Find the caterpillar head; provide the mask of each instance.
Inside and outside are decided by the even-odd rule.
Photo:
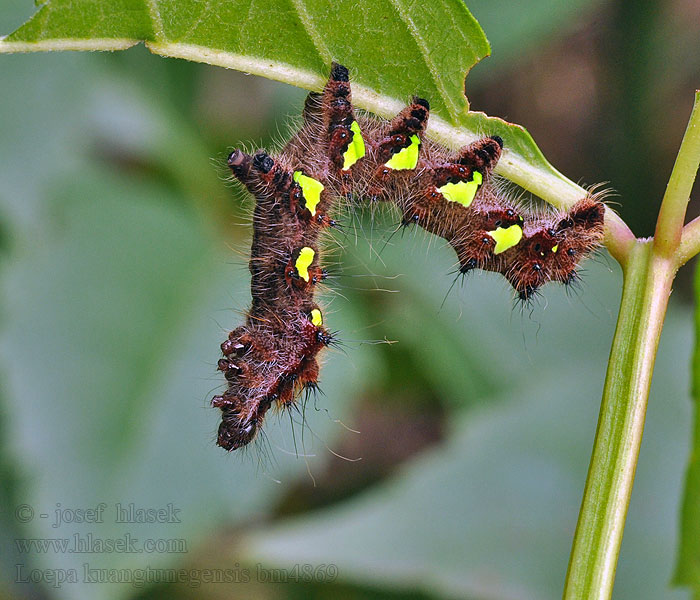
[[[217,445],[228,451],[232,451],[248,444],[254,439],[258,429],[258,423],[257,419],[253,419],[246,421],[241,421],[236,413],[222,413],[222,420],[218,428]]]
[[[254,439],[263,421],[265,414],[275,398],[271,397],[265,397],[256,401],[251,399],[243,400],[228,393],[218,396],[214,396],[211,403],[213,407],[222,409],[222,420],[218,428],[217,445],[228,451],[232,451],[248,444]]]

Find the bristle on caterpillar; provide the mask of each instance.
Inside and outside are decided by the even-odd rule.
[[[310,93],[304,106],[302,127],[275,157],[261,150],[249,156],[238,149],[229,154],[228,164],[233,174],[256,198],[250,263],[252,304],[244,325],[232,331],[220,347],[224,357],[217,364],[229,384],[225,392],[212,398],[212,405],[222,411],[217,444],[230,452],[251,442],[271,405],[289,406],[303,390],[316,390],[319,371],[317,354],[334,340],[313,297],[317,284],[326,277],[319,238],[324,230],[336,223],[334,216],[339,200],[350,196],[392,203],[398,208],[403,225],[416,224],[449,242],[456,252],[462,274],[476,268],[502,273],[522,300],[529,300],[547,281],[572,282],[580,261],[603,242],[604,205],[596,197],[585,197],[567,211],[538,214],[515,205],[492,185],[492,175],[505,143],[499,136],[484,137],[454,153],[424,136],[430,109],[428,101],[417,97],[391,121],[354,114],[348,69],[333,63],[330,78],[322,93]]]

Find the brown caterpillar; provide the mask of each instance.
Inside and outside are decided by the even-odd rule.
[[[417,97],[390,122],[353,113],[348,69],[333,63],[330,78],[322,93],[310,93],[304,107],[302,128],[274,158],[261,150],[251,156],[235,149],[227,159],[232,173],[255,196],[254,231],[250,262],[252,302],[245,324],[233,330],[221,346],[224,357],[217,363],[229,385],[225,392],[212,398],[212,405],[222,410],[217,444],[230,452],[251,442],[272,403],[288,408],[303,389],[315,389],[319,375],[318,352],[333,341],[314,298],[315,286],[327,276],[321,264],[319,237],[324,230],[337,224],[334,218],[338,200],[350,195],[393,203],[399,208],[404,226],[412,222],[447,240],[455,248],[462,273],[476,268],[503,273],[522,300],[529,300],[541,285],[551,280],[567,284],[575,278],[578,262],[602,243],[604,204],[592,197],[583,198],[568,211],[534,215],[507,200],[491,185],[492,172],[501,155],[503,140],[497,136],[485,137],[455,153],[424,137],[429,114],[429,102]]]

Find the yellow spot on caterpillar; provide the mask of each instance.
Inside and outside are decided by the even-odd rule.
[[[470,206],[473,201],[478,188],[483,183],[483,178],[481,172],[475,171],[470,181],[461,181],[457,183],[448,183],[437,189],[444,196],[447,201],[456,202],[466,207]]]
[[[418,159],[418,155],[420,140],[418,136],[414,134],[410,138],[410,145],[397,153],[384,165],[392,169],[399,170],[408,170],[415,169]]]
[[[318,326],[316,327],[321,326],[323,322],[322,318],[322,314],[320,310],[316,308],[314,308],[311,312],[311,320],[313,325]]]
[[[308,268],[312,263],[316,252],[311,247],[303,247],[300,251],[297,259],[295,263],[295,267],[299,276],[307,282],[309,281],[309,277]]]
[[[494,249],[494,254],[499,254],[513,247],[519,243],[522,238],[523,231],[519,225],[515,224],[507,228],[503,228],[499,227],[495,230],[487,233],[496,241],[496,245]]]
[[[300,171],[295,171],[293,175],[293,180],[301,186],[306,205],[306,208],[310,211],[312,215],[316,215],[316,207],[320,201],[320,195],[325,186],[319,181],[313,178],[306,176]]]
[[[558,245],[556,245],[552,247],[551,251],[554,253],[556,253],[558,250]]]
[[[347,170],[360,159],[365,156],[365,145],[358,122],[354,120],[350,127],[353,136],[347,150],[343,155],[344,161],[343,169]]]

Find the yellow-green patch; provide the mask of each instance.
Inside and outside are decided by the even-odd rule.
[[[321,326],[323,322],[322,318],[322,314],[320,310],[316,308],[314,308],[311,312],[311,320],[313,325],[318,326],[316,327]]]
[[[350,127],[353,136],[347,149],[343,155],[344,161],[343,169],[347,170],[360,159],[365,156],[366,149],[358,122],[354,120]]]
[[[448,202],[456,202],[466,207],[470,206],[474,199],[476,193],[483,180],[481,172],[475,171],[470,181],[461,181],[457,183],[448,183],[437,189],[445,198]]]
[[[556,245],[552,247],[551,251],[554,253],[556,253],[558,250],[558,245]]]
[[[515,224],[507,228],[503,228],[499,227],[495,230],[487,233],[496,241],[496,245],[494,249],[494,254],[499,254],[513,247],[519,243],[522,238],[523,231],[519,225]]]
[[[312,215],[316,215],[316,208],[320,200],[320,195],[325,186],[320,181],[305,175],[300,171],[295,171],[293,175],[294,181],[298,183],[301,188],[305,200],[306,208],[310,211]]]
[[[311,247],[303,247],[300,251],[297,259],[295,263],[295,267],[299,276],[303,279],[308,282],[309,278],[308,268],[312,263],[314,258],[315,252]]]
[[[415,169],[417,163],[420,143],[420,138],[415,134],[410,137],[410,145],[397,153],[384,165],[395,170],[408,170]]]

